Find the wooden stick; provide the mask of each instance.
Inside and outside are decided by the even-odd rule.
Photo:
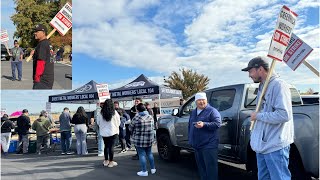
[[[48,39],[55,33],[56,29],[54,28],[47,36],[46,38]],[[32,59],[33,55],[31,53],[30,55],[26,60],[26,62],[28,62]]]
[[[320,76],[319,71],[316,70],[310,63],[305,60],[304,59],[303,64],[306,66],[314,73],[319,77]]]
[[[273,68],[274,70],[276,60],[273,59],[266,79],[261,93],[259,97],[258,103],[255,110],[256,113],[259,112],[262,102],[262,100],[267,89],[271,76],[273,72]],[[250,130],[252,131],[254,127],[255,123],[255,121],[251,121]]]

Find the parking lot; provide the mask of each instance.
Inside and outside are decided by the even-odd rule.
[[[44,179],[48,180],[55,179],[75,179],[79,180],[84,179],[117,179],[121,178],[133,180],[142,178],[136,175],[136,171],[140,171],[139,160],[131,160],[131,156],[135,155],[135,151],[128,151],[127,153],[121,154],[115,153],[115,161],[117,161],[119,165],[113,168],[102,167],[103,157],[98,157],[94,139],[90,140],[91,144],[88,144],[89,148],[89,154],[85,156],[71,155],[60,155],[61,152],[58,146],[56,151],[48,154],[49,155],[44,154],[40,155],[34,154],[20,155],[22,154],[11,154],[1,157],[1,176],[2,180],[29,179]],[[153,150],[157,172],[157,173],[153,175],[149,174],[148,179],[169,179],[192,180],[199,179],[193,154],[186,152],[182,152],[181,159],[173,163],[166,162],[160,159],[157,153],[156,145],[154,145]],[[241,179],[245,180],[250,179],[250,174],[243,169],[243,165],[230,164],[220,161],[219,166],[219,179]],[[73,139],[73,147],[75,144],[75,139]],[[115,149],[116,153],[121,149]]]

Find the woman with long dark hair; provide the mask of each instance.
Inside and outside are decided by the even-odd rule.
[[[74,132],[76,136],[77,142],[77,154],[80,155],[84,155],[88,154],[87,147],[86,139],[88,124],[88,118],[86,113],[83,107],[81,105],[77,110],[75,114],[73,116],[71,122],[73,124],[75,124],[74,128]]]
[[[104,153],[105,159],[103,163],[103,165],[109,167],[113,167],[119,165],[113,160],[114,152],[114,143],[119,133],[120,119],[120,118],[119,114],[115,110],[113,101],[111,99],[107,99],[104,103],[100,113],[98,113],[97,118],[97,123],[99,127],[100,133],[100,134],[103,138],[105,146],[104,149]]]

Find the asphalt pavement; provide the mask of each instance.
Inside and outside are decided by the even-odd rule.
[[[140,171],[139,160],[132,160],[131,158],[135,153],[135,151],[128,151],[127,153],[121,154],[115,153],[115,155],[114,160],[118,162],[118,166],[111,168],[105,167],[102,165],[103,157],[98,157],[94,139],[90,141],[94,143],[89,144],[89,154],[84,156],[75,155],[60,155],[61,150],[59,149],[46,155],[28,154],[24,155],[18,154],[11,154],[1,157],[1,180],[13,180],[20,179],[27,180],[32,179],[47,180],[66,179],[70,180],[105,179],[122,179],[126,180],[145,179],[151,179],[156,180],[160,179],[171,180],[195,180],[199,179],[195,161],[192,154],[187,152],[182,152],[181,158],[176,162],[172,163],[161,160],[158,155],[156,145],[153,146],[153,151],[157,172],[147,177],[138,177],[135,172]],[[243,165],[238,165],[230,163],[226,164],[225,162],[219,161],[219,180],[226,180],[232,179],[243,180],[250,180],[251,178],[250,174],[243,169]],[[73,149],[74,151],[75,140],[73,138]],[[121,149],[115,149],[116,153]]]
[[[11,65],[10,61],[1,61],[1,89],[4,90],[31,90],[33,85],[32,75],[33,69],[33,62],[31,61],[27,62],[23,59],[22,70],[22,81],[12,81],[12,76]],[[60,90],[64,89],[71,90],[72,88],[72,78],[66,78],[66,74],[67,76],[72,74],[72,66],[64,63],[55,63],[54,68],[54,82],[53,89],[60,89]],[[16,78],[18,78],[17,71],[16,69]]]

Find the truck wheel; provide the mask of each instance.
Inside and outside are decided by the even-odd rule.
[[[300,155],[297,149],[293,144],[290,148],[291,148],[289,158],[289,169],[291,173],[291,179],[294,180],[311,180],[311,176],[306,173],[304,169]]]
[[[165,133],[161,134],[160,134],[158,139],[157,141],[158,153],[161,159],[163,159],[167,161],[173,161],[178,159],[180,153],[180,149],[172,145],[169,135]]]

